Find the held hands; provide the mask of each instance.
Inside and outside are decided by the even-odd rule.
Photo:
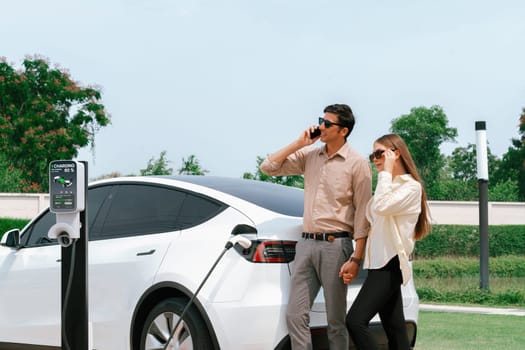
[[[355,262],[354,262],[349,259],[342,266],[340,270],[339,275],[343,280],[343,284],[348,284],[352,282],[357,276],[359,271],[359,265]]]

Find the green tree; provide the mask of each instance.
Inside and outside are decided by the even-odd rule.
[[[51,68],[45,59],[38,57],[28,57],[23,61],[21,70],[17,70],[6,62],[5,58],[0,58],[0,149],[8,166],[20,171],[20,182],[24,192],[38,192],[48,188],[48,164],[53,159],[71,159],[77,156],[79,149],[89,144],[94,148],[94,137],[99,128],[110,124],[110,118],[101,102],[101,91],[94,87],[82,87],[70,77],[69,73],[58,68]]]
[[[490,181],[490,175],[489,177],[489,191],[488,196],[489,201],[517,202],[520,201],[519,187],[517,182],[513,180],[508,180],[500,182],[493,184]]]
[[[300,188],[304,188],[304,180],[303,176],[299,175],[279,176],[269,176],[263,173],[260,169],[260,164],[266,159],[260,156],[258,156],[256,161],[257,165],[256,171],[252,174],[247,172],[243,174],[243,178],[245,179],[260,180],[258,181],[270,182],[283,185]]]
[[[477,160],[476,145],[469,143],[467,147],[457,147],[447,159],[447,167],[449,178],[442,179],[439,186],[440,190],[439,195],[436,199],[443,200],[477,200],[479,196],[477,173]],[[519,201],[519,195],[517,182],[509,179],[498,179],[496,175],[499,171],[502,161],[492,153],[488,147],[487,152],[489,176],[489,201]]]
[[[457,147],[447,159],[447,167],[451,173],[451,177],[456,180],[467,181],[477,181],[477,169],[476,146],[470,143],[465,147]],[[488,150],[488,154],[490,154],[490,150]]]
[[[392,121],[391,132],[399,134],[403,138],[409,149],[421,175],[426,184],[427,194],[430,199],[434,199],[436,188],[440,179],[441,171],[445,165],[445,158],[440,151],[440,147],[443,142],[449,141],[454,142],[457,135],[457,129],[448,126],[448,118],[440,106],[433,106],[429,108],[423,107],[412,108],[409,114],[397,118]]]
[[[207,170],[202,168],[198,160],[195,155],[190,155],[187,160],[183,158],[182,160],[182,164],[181,168],[178,169],[178,174],[191,175],[204,175],[210,171]]]
[[[477,181],[477,159],[476,144],[469,143],[466,147],[457,147],[447,159],[447,168],[450,172],[453,179],[465,181],[469,181],[472,180]],[[489,180],[497,171],[501,164],[501,160],[491,152],[490,147],[487,147],[487,155],[489,175]]]
[[[502,157],[501,165],[500,166],[494,177],[496,182],[504,182],[508,180],[514,181],[518,184],[519,200],[525,201],[525,108],[523,108],[521,116],[520,116],[518,128],[519,138],[514,138],[511,140],[512,144],[507,151]]]
[[[10,193],[18,192],[22,192],[22,186],[20,183],[20,171],[16,169],[12,166],[7,163],[3,154],[0,152],[0,192],[12,192]]]
[[[153,157],[149,160],[146,168],[139,171],[142,176],[151,175],[170,175],[173,173],[173,169],[168,167],[168,163],[171,163],[166,158],[166,151],[162,151],[158,160]]]
[[[476,181],[472,180],[468,181],[459,180],[448,177],[443,177],[438,181],[437,181],[433,187],[433,196],[432,200],[455,201],[473,201],[477,200],[479,196],[478,191],[478,187]]]

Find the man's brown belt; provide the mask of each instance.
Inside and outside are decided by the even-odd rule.
[[[340,238],[351,237],[351,236],[350,232],[344,231],[339,231],[341,232],[321,233],[315,233],[303,232],[301,236],[305,239],[319,240],[324,241],[330,241],[330,242],[337,238]]]

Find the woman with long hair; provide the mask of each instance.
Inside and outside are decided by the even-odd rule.
[[[371,224],[365,250],[363,268],[368,270],[368,275],[359,293],[346,317],[346,323],[351,337],[358,349],[372,350],[379,348],[368,329],[370,321],[378,312],[389,343],[389,349],[410,350],[404,317],[401,290],[401,284],[406,285],[410,279],[412,270],[408,261],[416,241],[422,239],[430,230],[430,221],[426,195],[422,181],[409,151],[403,139],[398,134],[387,134],[377,139],[374,143],[370,161],[374,163],[378,171],[378,180],[374,195],[367,205],[367,218]],[[344,283],[349,283],[356,277],[347,268],[348,261],[341,267],[340,274]]]

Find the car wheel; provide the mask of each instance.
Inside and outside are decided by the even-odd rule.
[[[161,302],[154,307],[148,315],[144,324],[141,334],[140,350],[162,350],[173,332],[173,328],[176,324],[186,305],[187,300],[180,298],[170,298]],[[188,310],[179,324],[167,348],[165,349],[173,350],[177,349],[186,350],[209,350],[213,349],[206,325],[195,307],[191,306]]]

